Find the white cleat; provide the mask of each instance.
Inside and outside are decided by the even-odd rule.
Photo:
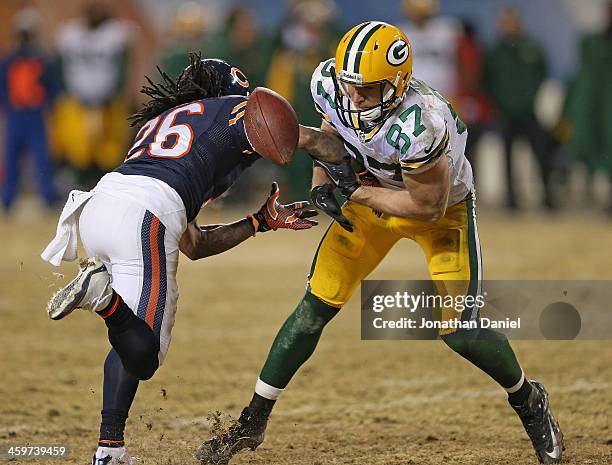
[[[137,457],[130,457],[125,447],[101,447],[99,446],[92,458],[92,465],[136,465]]]
[[[76,277],[68,284],[56,292],[51,298],[47,304],[47,312],[50,318],[54,320],[58,320],[64,318],[78,308],[94,312],[104,309],[110,302],[113,291],[110,285],[110,276],[106,268],[99,258],[95,257],[86,259],[80,261],[80,270]]]

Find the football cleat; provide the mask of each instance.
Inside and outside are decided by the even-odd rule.
[[[104,309],[110,302],[113,292],[110,282],[110,276],[106,268],[99,258],[95,257],[86,259],[80,261],[80,270],[76,277],[68,284],[59,290],[52,296],[47,305],[47,312],[50,318],[54,320],[59,320],[67,316],[78,308],[93,312]]]
[[[546,390],[542,384],[536,381],[531,380],[532,390],[528,398],[522,406],[515,406],[511,405],[520,418],[527,433],[533,445],[539,463],[544,464],[560,463],[565,448],[563,438],[563,434],[555,418],[550,409],[548,394]]]
[[[196,457],[202,465],[224,465],[228,464],[231,458],[240,451],[247,448],[253,451],[263,442],[268,419],[268,417],[259,412],[251,410],[249,407],[245,407],[236,423],[230,427],[226,433],[212,438],[202,444],[196,451]]]
[[[137,457],[130,457],[125,447],[103,447],[99,446],[92,458],[92,465],[136,465]]]

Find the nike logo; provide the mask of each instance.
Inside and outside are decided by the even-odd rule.
[[[94,454],[94,465],[107,465],[112,459],[113,458],[109,455],[105,456],[107,457],[100,458],[96,458]]]
[[[561,448],[558,444],[558,442],[556,436],[550,417],[548,418],[549,426],[552,438],[553,446],[552,452],[545,451],[546,455],[553,459],[559,459],[561,456]]]
[[[431,144],[426,150],[425,148],[425,154],[429,154],[433,148],[435,141],[436,143],[435,137]]]
[[[439,146],[442,145],[447,144],[448,140],[448,129],[446,123],[445,125],[445,132],[441,140],[440,141]],[[425,149],[425,154],[428,155],[432,151],[434,143],[436,142],[436,141],[435,137],[429,148]]]

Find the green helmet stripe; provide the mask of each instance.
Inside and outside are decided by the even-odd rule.
[[[363,51],[367,43],[374,33],[384,25],[378,24],[367,33],[361,42],[358,48],[357,53],[358,53],[355,62],[354,73],[359,73],[360,64]]]
[[[343,64],[343,69],[347,71],[348,71],[349,52],[355,40],[361,31],[366,27],[372,23],[369,22],[365,22],[367,23],[362,24],[354,33],[349,42],[345,50],[345,54]]]

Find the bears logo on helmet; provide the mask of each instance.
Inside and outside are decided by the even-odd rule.
[[[250,93],[250,89],[248,80],[245,74],[238,68],[229,64],[225,61],[220,59],[203,59],[202,61],[206,66],[215,70],[221,75],[222,79],[221,83],[223,91],[223,95],[239,95],[248,96]]]
[[[248,96],[251,91],[248,79],[244,73],[238,68],[230,64],[223,60],[214,58],[208,58],[204,59],[201,59],[202,64],[207,68],[214,70],[221,77],[221,95],[237,95]],[[184,74],[189,72],[190,66],[183,71]]]

